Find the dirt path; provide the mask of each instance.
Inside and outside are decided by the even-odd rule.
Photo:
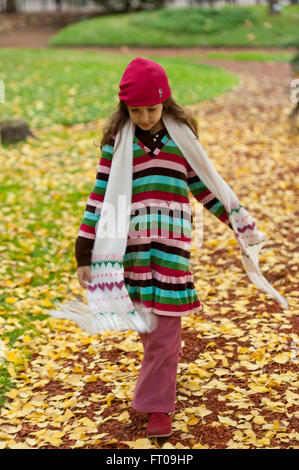
[[[0,48],[42,48],[46,47],[48,42],[49,38],[57,32],[60,29],[49,26],[45,26],[42,28],[35,28],[28,30],[18,30],[2,32],[0,35]]]

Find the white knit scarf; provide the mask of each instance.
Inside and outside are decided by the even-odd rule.
[[[126,250],[130,220],[130,208],[132,197],[133,159],[133,139],[136,125],[129,118],[122,130],[117,133],[111,167],[100,217],[96,227],[96,237],[92,253],[91,268],[92,281],[87,288],[87,297],[88,305],[78,301],[70,301],[64,307],[57,301],[62,310],[53,310],[49,313],[54,317],[72,319],[84,330],[92,334],[109,330],[131,330],[141,332],[150,332],[156,328],[157,318],[151,311],[134,306],[125,286],[124,277],[123,258]],[[163,114],[163,121],[171,138],[178,147],[194,171],[207,187],[225,207],[241,251],[243,265],[251,282],[259,289],[268,294],[280,304],[283,309],[288,309],[288,304],[285,298],[269,284],[259,269],[258,255],[266,240],[264,233],[258,231],[256,224],[232,190],[219,174],[210,161],[197,138],[187,125],[177,122],[170,114]],[[107,232],[107,221],[110,226],[112,220],[114,231]]]

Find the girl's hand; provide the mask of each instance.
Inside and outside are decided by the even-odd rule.
[[[90,266],[81,266],[77,268],[77,272],[79,284],[84,288],[88,288],[87,287],[86,281],[87,281],[91,282],[92,280]]]

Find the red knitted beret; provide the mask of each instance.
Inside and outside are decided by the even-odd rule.
[[[118,94],[120,99],[130,106],[149,106],[161,103],[171,96],[171,90],[168,82],[168,78],[166,72],[162,66],[153,60],[137,57],[129,63],[124,72],[119,85],[120,91]]]

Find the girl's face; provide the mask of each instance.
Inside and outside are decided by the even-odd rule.
[[[127,106],[128,110],[131,120],[143,130],[149,130],[153,128],[160,123],[160,119],[162,115],[163,108],[163,104],[161,103],[155,105],[149,106],[140,106],[136,107],[134,106]]]

